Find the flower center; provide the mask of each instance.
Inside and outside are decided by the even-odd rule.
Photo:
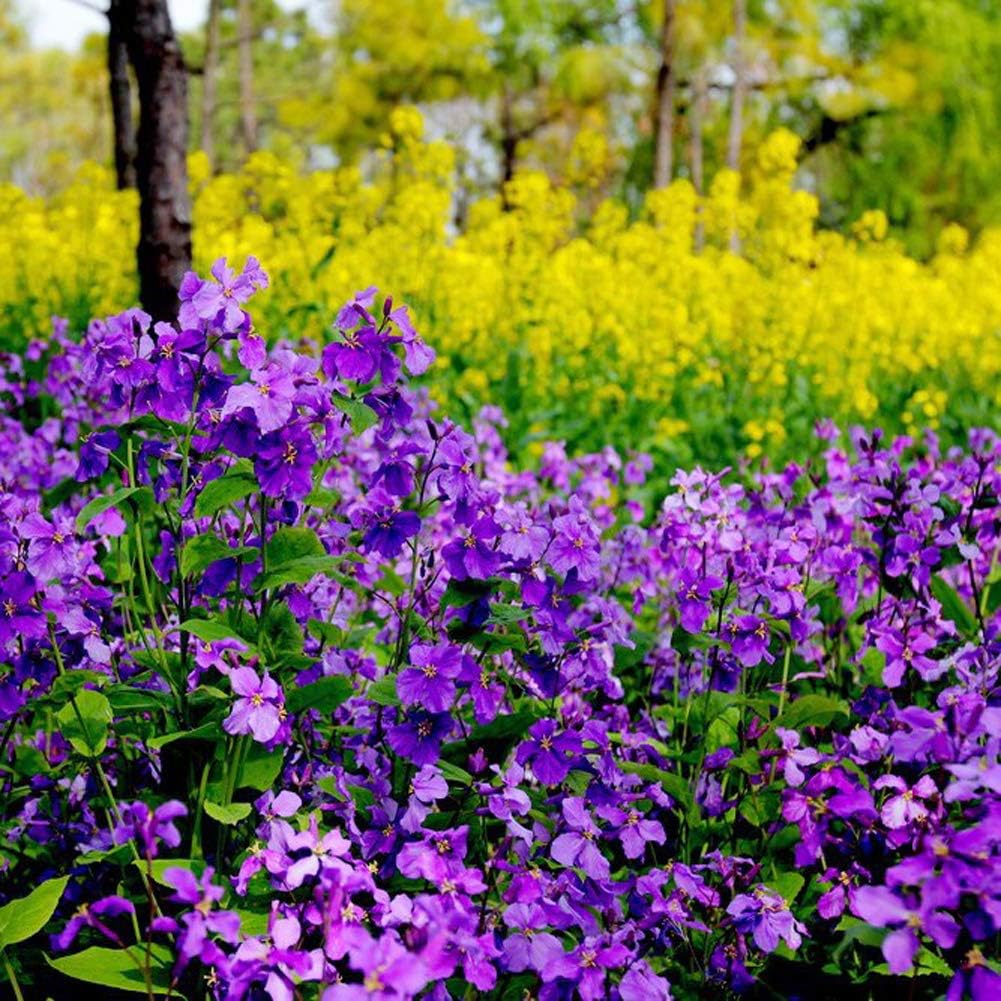
[[[593,968],[596,964],[596,953],[592,950],[586,950],[581,953],[580,961],[583,968]]]
[[[257,389],[258,393],[264,397],[267,397],[271,391],[271,386],[267,383],[258,384]]]
[[[287,443],[283,455],[283,463],[291,465],[295,463],[298,453],[296,447],[291,443]]]
[[[250,702],[256,708],[262,707],[265,701],[263,695],[259,692],[257,692],[252,695]]]

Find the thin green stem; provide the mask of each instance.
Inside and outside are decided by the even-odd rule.
[[[24,997],[14,970],[5,951],[0,950],[0,957],[2,957],[4,968],[11,985],[16,1001],[25,1001]]]

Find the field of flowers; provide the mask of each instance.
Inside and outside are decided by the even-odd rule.
[[[792,186],[798,139],[780,131],[762,145],[747,179],[722,171],[703,200],[685,180],[649,194],[638,216],[616,201],[596,203],[586,168],[557,187],[540,174],[518,174],[505,195],[469,206],[460,236],[455,234],[454,152],[445,144],[423,142],[417,112],[398,110],[378,164],[366,180],[356,168],[300,174],[268,153],[254,154],[239,174],[210,177],[201,154],[192,155],[198,266],[205,272],[216,255],[259,257],[275,280],[254,310],[263,335],[325,342],[329,315],[356,290],[373,282],[402,296],[441,357],[431,379],[435,394],[453,415],[469,423],[484,404],[501,405],[510,423],[505,441],[525,461],[537,459],[544,440],[563,440],[572,453],[613,445],[650,451],[660,469],[764,455],[780,460],[817,455],[813,426],[819,416],[910,434],[930,426],[948,443],[962,443],[968,428],[994,421],[1001,409],[1001,235],[987,231],[971,246],[959,227],[946,228],[931,261],[916,261],[887,237],[887,221],[879,211],[865,214],[848,237],[816,228],[817,200]],[[0,189],[0,346],[22,347],[28,334],[48,337],[52,315],[67,317],[78,335],[90,320],[134,303],[135,194],[114,192],[108,172],[94,168],[48,204],[8,187]]]
[[[1001,439],[984,429],[951,446],[929,430],[907,439],[819,424],[815,458],[738,477],[697,468],[662,477],[649,453],[539,442],[532,464],[507,451],[510,412],[478,400],[521,401],[534,415],[586,443],[637,421],[655,444],[731,433],[706,460],[750,443],[778,453],[824,410],[855,416],[935,423],[956,439],[967,408],[995,406],[998,244],[953,245],[922,266],[882,243],[875,216],[854,242],[814,232],[808,196],[735,203],[722,180],[704,208],[705,253],[692,253],[694,200],[683,185],[650,199],[650,219],[629,225],[609,206],[572,241],[572,202],[531,177],[521,179],[509,215],[486,205],[466,236],[448,244],[440,228],[448,193],[430,174],[387,194],[343,175],[319,175],[300,196],[274,164],[256,160],[258,212],[238,218],[233,207],[246,177],[207,181],[200,199],[201,226],[230,252],[255,241],[276,272],[269,277],[253,257],[184,280],[177,326],[129,309],[76,331],[63,322],[1,358],[0,763],[0,958],[15,998],[85,996],[349,1001],[468,998],[643,1001],[735,997],[994,999],[1001,995],[1001,708],[998,704],[1001,607]],[[8,333],[45,329],[42,313],[71,303],[94,310],[129,297],[117,201],[83,203],[77,194],[49,208],[15,200],[4,230],[28,249],[19,263],[1,255]],[[368,287],[325,315],[337,288],[364,285],[364,267],[399,279],[418,312]],[[781,138],[762,161],[758,185],[789,186]],[[736,217],[746,259],[719,248]],[[61,233],[81,246],[47,255],[38,248]]]

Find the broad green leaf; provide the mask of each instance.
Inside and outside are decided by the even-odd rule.
[[[458,766],[446,761],[439,761],[438,766],[443,777],[450,782],[456,782],[468,786],[473,785],[473,776],[468,772]]]
[[[826,726],[839,716],[848,717],[848,709],[843,701],[819,694],[806,694],[794,700],[774,722],[776,727],[780,727],[797,730],[807,726]]]
[[[191,730],[181,731],[159,735],[150,739],[148,743],[151,748],[158,749],[180,740],[199,739],[213,741],[222,739],[225,735],[220,724],[216,722],[209,722]]]
[[[400,706],[401,702],[397,694],[395,676],[387,676],[371,684],[366,691],[366,697],[372,702],[381,706]]]
[[[325,713],[332,712],[352,695],[353,687],[349,679],[342,676],[332,676],[321,678],[307,685],[286,692],[286,707],[291,712],[299,712],[310,708]]]
[[[978,623],[971,609],[958,593],[943,579],[937,577],[932,579],[930,587],[934,596],[941,604],[944,617],[951,620],[963,636],[967,638],[974,638],[978,631]]]
[[[211,801],[206,800],[203,805],[205,813],[211,818],[224,825],[234,825],[249,816],[251,809],[251,804],[244,803],[217,804]]]
[[[190,619],[183,622],[177,627],[179,630],[187,632],[208,643],[229,639],[234,639],[244,643],[247,647],[252,649],[252,645],[230,625],[215,618],[208,619]]]
[[[364,403],[350,398],[341,396],[335,393],[330,401],[340,410],[348,416],[354,433],[359,435],[377,424],[379,418],[375,411]]]
[[[174,886],[166,880],[165,874],[168,869],[177,868],[190,871],[198,878],[200,878],[207,864],[203,859],[156,859],[149,862],[145,860],[133,859],[131,863],[137,870],[144,874],[148,873],[154,882],[163,886],[170,887]]]
[[[57,714],[56,718],[60,725],[61,733],[81,755],[92,757],[99,756],[105,749],[108,736],[108,728],[113,718],[111,706],[106,696],[99,692],[89,689],[83,689],[75,695],[74,700],[64,706]]]
[[[469,743],[479,743],[490,740],[520,738],[526,734],[531,726],[541,718],[541,713],[534,710],[524,708],[505,715],[499,716],[488,724],[474,727],[471,731],[469,737]]]
[[[265,545],[265,553],[267,569],[269,573],[284,565],[306,557],[327,556],[325,548],[316,533],[311,528],[293,527],[283,527],[278,529]]]
[[[281,770],[285,754],[281,751],[268,751],[261,745],[255,742],[249,750],[240,770],[236,784],[237,788],[251,788],[262,792],[270,789]]]
[[[144,995],[148,994],[143,973],[125,950],[102,947],[91,947],[79,953],[54,959],[46,956],[46,960],[51,967],[70,978],[101,986]],[[170,969],[171,957],[168,949],[154,944],[152,951],[153,962],[151,973],[152,986],[154,994],[161,995],[168,993],[171,981]],[[139,960],[144,950],[136,948],[131,954]],[[171,997],[180,998],[174,991]]]
[[[137,492],[141,488],[135,487],[123,487],[108,495],[102,495],[89,502],[79,513],[76,519],[76,530],[81,533],[94,518],[108,510],[117,506]]]
[[[788,904],[793,902],[805,883],[805,879],[799,872],[782,872],[773,879],[767,881],[765,885],[779,893]]]
[[[250,463],[242,460],[238,464],[221,476],[205,485],[195,502],[194,515],[198,518],[211,516],[221,509],[252,494],[260,488]]]
[[[238,558],[245,556],[257,556],[258,550],[254,547],[230,547],[221,539],[213,535],[198,535],[185,542],[180,561],[181,576],[187,577],[199,575],[212,564],[220,560]]]
[[[283,601],[270,605],[261,622],[258,639],[269,664],[279,665],[298,658],[303,652],[304,637],[302,629],[289,607]]]
[[[69,876],[44,881],[25,897],[13,900],[0,908],[0,949],[24,941],[43,929],[52,916],[65,890]]]
[[[306,584],[319,574],[327,574],[336,570],[340,562],[339,558],[329,555],[315,555],[301,557],[280,564],[257,577],[253,583],[256,591],[276,588],[290,583],[299,584]]]

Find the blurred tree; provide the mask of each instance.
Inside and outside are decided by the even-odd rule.
[[[108,11],[114,20],[110,28],[124,37],[136,78],[140,110],[137,142],[136,177],[140,198],[140,236],[137,252],[141,304],[157,321],[177,318],[179,289],[184,275],[191,267],[191,209],[187,168],[188,117],[187,96],[187,69],[172,26],[166,0],[122,0]]]

